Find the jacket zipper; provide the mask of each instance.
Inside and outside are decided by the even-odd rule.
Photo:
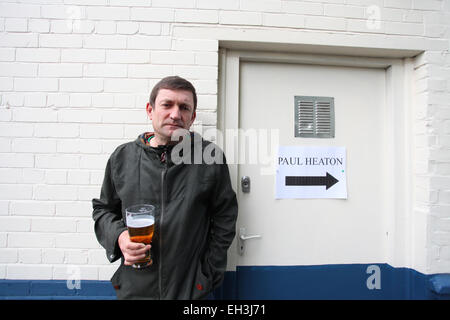
[[[166,159],[167,155],[167,149],[165,149],[161,155],[160,161],[165,164],[165,168],[163,170],[161,174],[161,208],[160,227],[159,244],[160,242],[159,259],[159,294],[161,300],[162,294],[162,232],[163,220],[165,208],[166,195],[165,184],[165,179],[168,167]]]

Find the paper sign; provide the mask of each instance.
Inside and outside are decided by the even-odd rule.
[[[277,160],[276,183],[276,198],[279,199],[295,198],[299,199],[312,198],[334,198],[347,199],[346,176],[346,151],[345,147],[312,147],[290,146],[279,146]]]

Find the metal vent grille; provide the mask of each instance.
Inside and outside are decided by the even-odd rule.
[[[295,137],[316,138],[334,138],[335,134],[334,107],[334,97],[299,96],[295,96]]]

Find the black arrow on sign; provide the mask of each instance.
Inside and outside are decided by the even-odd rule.
[[[339,181],[337,179],[327,172],[325,176],[286,176],[285,179],[285,185],[288,186],[326,186],[327,190]]]

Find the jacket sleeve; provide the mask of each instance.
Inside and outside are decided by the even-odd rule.
[[[238,206],[235,192],[232,188],[228,167],[224,158],[224,164],[216,164],[216,181],[213,199],[211,209],[211,218],[210,241],[206,256],[207,261],[212,273],[212,285],[214,289],[222,282],[227,263],[227,251],[231,244],[235,236],[235,230],[238,211]]]
[[[98,241],[106,250],[107,259],[111,262],[118,260],[123,255],[117,241],[120,234],[127,229],[122,217],[121,208],[121,200],[118,195],[114,186],[114,181],[112,173],[112,161],[110,157],[107,163],[104,179],[101,190],[100,199],[92,199],[93,207],[93,216],[95,233]]]

